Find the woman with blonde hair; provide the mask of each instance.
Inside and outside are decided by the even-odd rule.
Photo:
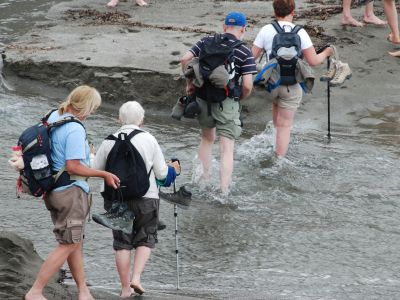
[[[25,300],[41,300],[46,299],[43,294],[43,290],[52,276],[61,268],[65,261],[67,261],[79,292],[78,300],[93,300],[87,285],[83,265],[82,246],[84,234],[85,219],[89,211],[89,202],[88,198],[89,188],[87,181],[88,177],[99,177],[104,179],[106,183],[114,188],[119,187],[119,178],[109,172],[96,170],[89,167],[90,157],[89,145],[87,141],[85,128],[81,122],[94,112],[101,105],[101,96],[97,90],[88,86],[79,86],[72,91],[65,102],[61,103],[58,110],[53,112],[47,122],[52,123],[65,118],[74,118],[75,122],[69,122],[51,130],[51,154],[53,171],[59,175],[53,190],[45,195],[44,200],[47,208],[50,212],[54,228],[54,232],[58,245],[49,255],[43,264],[32,287],[25,296]]]

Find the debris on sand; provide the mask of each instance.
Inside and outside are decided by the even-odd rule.
[[[321,20],[326,20],[332,16],[332,15],[341,14],[342,12],[342,6],[340,5],[334,5],[332,6],[320,7],[312,8],[307,10],[303,10],[299,12],[295,15],[295,19],[302,19]]]
[[[210,34],[214,32],[214,31],[207,30],[199,28],[182,27],[170,25],[164,25],[148,24],[141,22],[133,20],[129,14],[123,13],[117,11],[111,12],[100,12],[94,9],[72,9],[65,12],[66,17],[64,18],[67,20],[83,20],[87,22],[85,25],[124,25],[145,28],[153,28],[162,30],[177,31],[189,32],[194,33],[201,33]]]
[[[324,28],[318,25],[314,25],[310,23],[308,23],[303,26],[302,26],[307,32],[312,39],[313,43],[314,43],[315,49],[319,49],[329,44],[334,44],[336,41],[336,37],[327,35],[323,32],[325,32]]]

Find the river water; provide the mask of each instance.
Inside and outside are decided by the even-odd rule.
[[[158,139],[166,158],[177,157],[181,160],[183,169],[176,185],[186,184],[193,191],[193,202],[189,210],[178,210],[181,293],[205,298],[222,299],[400,299],[400,266],[399,262],[400,233],[398,140],[399,126],[393,115],[398,115],[400,109],[393,101],[371,111],[371,117],[382,122],[359,124],[350,128],[336,123],[333,141],[328,143],[319,124],[300,117],[295,124],[287,160],[274,161],[272,157],[273,130],[267,125],[265,130],[247,129],[237,143],[232,190],[229,197],[222,197],[215,191],[218,184],[204,185],[197,182],[200,174],[196,153],[199,137],[197,124],[191,121],[175,122],[168,117],[169,112],[146,106],[146,128]],[[7,162],[11,146],[15,144],[21,131],[37,121],[41,115],[58,104],[67,95],[65,90],[56,90],[23,80],[13,92],[0,88],[0,133],[2,140],[0,167],[0,220],[0,229],[13,231],[33,241],[39,254],[44,258],[55,245],[50,217],[41,199],[27,197],[18,200],[15,196],[15,174],[11,172]],[[161,201],[161,219],[167,223],[167,229],[159,233],[159,243],[153,253],[142,279],[145,289],[161,293],[174,291],[176,282],[175,247],[173,206]],[[94,287],[108,289],[117,295],[119,284],[113,256],[111,232],[90,221],[87,226],[87,236],[84,248],[85,264],[88,280]],[[8,28],[9,35],[0,35],[0,42],[8,43],[29,27],[28,11],[34,7],[47,8],[50,3],[46,1],[6,1],[1,3],[2,28]],[[104,106],[86,122],[89,139],[98,145],[102,139],[116,129],[117,108]],[[102,201],[98,193],[100,182],[92,180],[95,199],[92,212],[102,212]],[[213,177],[218,178],[218,152],[216,146]],[[2,13],[9,8],[13,13]],[[40,10],[33,16],[41,15]]]

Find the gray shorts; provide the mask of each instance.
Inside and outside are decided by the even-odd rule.
[[[201,112],[198,117],[198,120],[201,128],[216,128],[217,133],[228,138],[233,139],[238,139],[240,136],[242,131],[241,122],[239,118],[240,116],[241,106],[239,101],[236,101],[230,98],[225,99],[222,103],[211,103],[211,116],[208,116],[207,103],[204,99],[197,98],[196,101],[198,102],[201,109]]]
[[[131,250],[140,246],[145,246],[153,249],[158,241],[157,238],[157,228],[159,212],[159,199],[147,198],[142,198],[137,200],[127,200],[129,209],[134,212],[135,218],[133,229],[133,234],[126,234],[121,231],[117,231],[113,230],[113,239],[114,237],[113,246],[114,250]]]
[[[296,111],[299,106],[302,99],[302,89],[300,85],[298,84],[294,84],[296,85],[286,86],[280,86],[271,91],[270,95],[272,98],[273,103],[278,105],[279,107],[293,111]]]
[[[59,244],[69,244],[80,243],[83,239],[86,220],[89,210],[88,194],[79,187],[75,186],[72,186],[62,191],[53,191],[46,194],[44,200],[46,207],[50,212],[52,221],[54,225],[53,231]]]

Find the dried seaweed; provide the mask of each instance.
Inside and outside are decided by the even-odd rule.
[[[306,19],[321,20],[326,20],[332,16],[332,15],[341,14],[342,12],[342,6],[340,5],[334,5],[336,6],[319,7],[301,11],[296,14],[295,17],[297,19],[303,19],[308,18]]]

